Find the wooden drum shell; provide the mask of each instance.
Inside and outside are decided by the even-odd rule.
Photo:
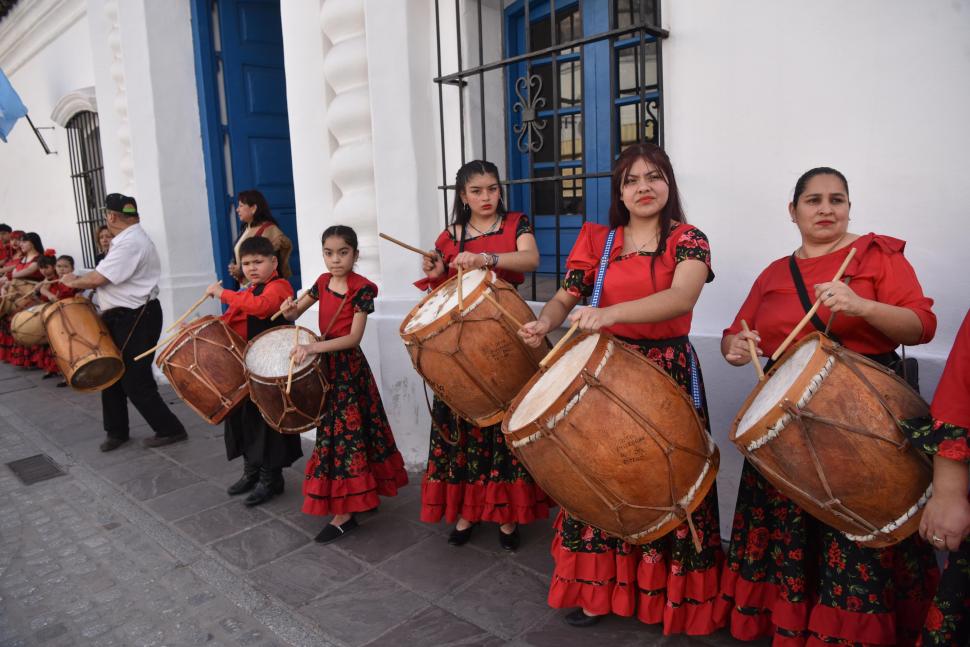
[[[93,392],[104,390],[119,380],[124,373],[124,361],[106,326],[88,299],[77,296],[53,302],[43,309],[42,316],[49,343],[58,367],[70,386],[78,391]]]

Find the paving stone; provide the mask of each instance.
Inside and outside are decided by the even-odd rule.
[[[194,540],[202,544],[207,544],[223,538],[266,521],[270,517],[257,508],[246,508],[239,499],[223,505],[191,515],[175,523],[175,526],[181,530]]]
[[[188,471],[165,461],[166,462],[156,466],[123,483],[122,487],[129,495],[138,500],[143,501],[149,500],[189,485],[200,482],[200,478]]]
[[[252,575],[255,583],[263,592],[276,596],[288,604],[298,606],[305,603],[334,586],[345,583],[363,572],[363,567],[357,562],[336,551],[331,547],[312,544],[310,546],[276,560],[254,571]]]
[[[515,566],[509,560],[495,565],[460,591],[440,601],[441,605],[461,617],[474,618],[476,623],[505,638],[510,638],[524,632],[540,621],[547,610],[546,599],[548,585],[535,575]],[[514,592],[515,604],[509,604],[509,592]]]
[[[242,532],[215,543],[213,547],[227,562],[243,570],[250,570],[293,551],[308,542],[306,535],[274,518],[268,522]]]
[[[166,521],[173,521],[209,508],[224,504],[230,499],[225,490],[207,482],[200,482],[192,484],[156,498],[147,503],[148,507]]]
[[[428,606],[427,602],[414,595],[379,573],[371,572],[329,593],[325,597],[310,603],[302,608],[303,613],[324,627],[338,639],[349,645],[364,645]]]
[[[220,456],[225,460],[226,453],[224,440],[220,437],[214,438],[197,435],[190,433],[187,441],[176,443],[151,450],[185,465],[186,462],[212,456]]]
[[[434,645],[438,647],[483,646],[491,647],[505,644],[505,641],[491,634],[483,628],[460,619],[442,609],[435,607],[429,607],[405,622],[395,627],[367,645],[367,647],[398,647],[402,645]]]
[[[380,570],[406,586],[431,599],[436,599],[462,585],[469,579],[495,565],[495,560],[477,550],[466,547],[454,547],[447,544],[437,535],[433,535],[412,548],[396,556],[380,566]]]
[[[390,516],[386,516],[379,513],[360,521],[360,527],[345,538],[333,544],[339,550],[371,564],[377,564],[412,547],[430,537],[434,537],[429,530],[419,525]],[[317,528],[317,533],[329,519],[322,516]],[[449,548],[443,543],[441,548]]]

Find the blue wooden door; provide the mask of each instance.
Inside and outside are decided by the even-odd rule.
[[[291,280],[295,287],[300,287],[300,268],[287,105],[282,36],[279,0],[220,0],[217,4],[227,122],[230,184],[234,193],[254,188],[264,194],[276,219],[294,245],[290,265],[294,274]]]

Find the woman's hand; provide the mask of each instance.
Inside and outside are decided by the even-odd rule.
[[[296,365],[299,365],[303,363],[309,354],[316,354],[312,352],[312,344],[298,344],[292,348],[290,355]]]
[[[237,281],[242,279],[243,275],[238,266],[235,262],[230,262],[227,267],[228,271],[232,277],[236,279]]]
[[[940,494],[934,493],[924,508],[919,526],[919,533],[934,549],[941,550],[947,549],[953,551],[958,550],[962,541],[970,534],[970,502],[965,494]]]
[[[814,285],[816,299],[822,298],[822,303],[833,313],[843,313],[849,316],[862,317],[867,315],[872,302],[859,296],[846,284],[841,281],[833,281]]]
[[[748,345],[749,338],[755,343],[756,351],[759,357],[763,355],[760,345],[760,336],[756,330],[752,330],[748,332],[742,331],[733,336],[723,354],[726,360],[730,363],[736,366],[743,366],[751,360]]]
[[[614,312],[611,307],[596,308],[590,307],[584,307],[572,313],[568,318],[570,322],[579,324],[578,329],[582,332],[597,332],[601,329],[615,325],[616,319]]]
[[[434,254],[433,259],[427,256],[423,256],[422,267],[423,272],[430,278],[435,279],[441,276],[445,271],[443,260],[436,250],[431,250],[430,254]]]
[[[293,297],[287,297],[282,303],[279,308],[285,318],[291,321],[295,319],[298,313],[299,308]]]
[[[538,320],[526,323],[519,328],[517,333],[520,338],[527,345],[534,348],[539,347],[549,331],[550,327],[549,323],[543,319]]]
[[[481,253],[466,252],[459,253],[449,265],[456,269],[460,267],[464,271],[485,268],[485,258]]]

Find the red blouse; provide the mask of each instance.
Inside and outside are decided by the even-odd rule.
[[[506,212],[498,231],[465,240],[464,251],[472,253],[494,253],[499,254],[517,251],[516,242],[519,236],[533,231],[526,215],[520,212]],[[456,270],[447,266],[459,254],[459,242],[452,234],[452,227],[448,227],[440,234],[435,243],[435,248],[443,258],[446,271],[442,276],[435,279],[424,277],[413,284],[417,287],[425,290],[436,288],[456,274]],[[523,273],[506,270],[500,266],[494,270],[500,278],[514,285],[520,285],[526,278]]]
[[[710,249],[706,236],[697,228],[688,224],[678,224],[671,231],[665,246],[656,252],[638,252],[622,255],[624,228],[617,229],[611,253],[611,258],[604,279],[600,308],[643,298],[670,288],[677,265],[688,259],[700,260],[708,266],[708,283],[715,277],[711,269]],[[562,287],[577,298],[591,296],[600,260],[610,228],[604,225],[585,223],[566,262],[567,274]],[[663,322],[614,325],[603,331],[631,339],[669,339],[689,334],[693,313],[689,313]]]
[[[860,237],[847,247],[823,256],[807,259],[796,259],[810,298],[814,302],[814,285],[831,281],[852,247],[858,251],[843,276],[851,278],[849,285],[854,292],[863,298],[910,309],[918,316],[922,324],[922,334],[918,343],[927,343],[935,335],[937,320],[932,311],[933,300],[926,297],[912,267],[903,255],[905,241],[871,233]],[[757,279],[731,326],[723,331],[723,335],[736,334],[741,330],[741,318],[745,319],[751,328],[758,331],[761,338],[761,349],[768,355],[772,354],[805,314],[789,269],[789,256],[771,263]],[[834,319],[831,330],[848,349],[864,354],[880,354],[890,352],[898,345],[862,319],[841,314]],[[817,313],[823,322],[828,322],[832,313],[822,304]],[[811,333],[816,329],[809,323],[800,334],[799,339]]]
[[[966,429],[970,429],[970,312],[968,312],[959,330],[935,393],[931,408],[931,414],[936,420]]]
[[[276,313],[287,298],[294,296],[293,289],[289,282],[274,273],[259,295],[253,293],[260,284],[254,283],[239,291],[223,290],[220,298],[222,302],[230,306],[221,318],[227,325],[244,339],[249,339],[248,320],[250,316],[262,319],[267,319]]]
[[[48,291],[52,293],[55,297],[54,301],[72,297],[80,291],[78,290],[67,286],[58,281],[46,286]]]
[[[26,261],[22,258],[18,260],[14,269],[9,271],[7,274],[8,279],[13,279],[13,273],[22,271],[40,258],[40,254]],[[34,272],[30,275],[17,277],[18,279],[25,280],[34,280],[39,281],[45,279],[38,266],[36,267]]]
[[[364,277],[352,272],[347,277],[348,288],[346,302],[343,294],[339,294],[329,289],[329,284],[332,276],[329,272],[321,275],[309,292],[311,296],[319,301],[318,312],[318,325],[322,336],[326,330],[325,339],[339,338],[350,334],[354,315],[358,312],[369,314],[374,311],[374,301],[378,292],[377,286]],[[339,307],[339,314],[333,318]]]

